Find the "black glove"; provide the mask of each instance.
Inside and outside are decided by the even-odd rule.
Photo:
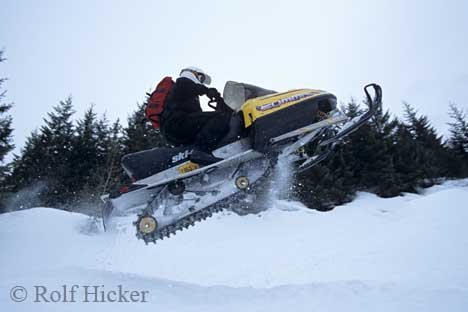
[[[221,96],[217,89],[215,88],[208,88],[206,92],[207,97],[211,99],[211,100],[215,100],[221,97]]]

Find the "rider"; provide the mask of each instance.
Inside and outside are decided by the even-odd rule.
[[[229,121],[233,111],[215,111],[203,112],[200,105],[199,96],[205,95],[211,100],[222,100],[221,96],[217,89],[207,87],[211,82],[211,77],[202,70],[196,67],[188,67],[181,70],[180,75],[169,93],[161,119],[161,130],[165,137],[171,142],[177,145],[189,145],[193,144],[197,150],[210,153],[214,149],[216,145],[229,129]]]

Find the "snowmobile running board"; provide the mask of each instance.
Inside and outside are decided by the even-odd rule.
[[[250,149],[245,151],[238,155],[234,155],[221,161],[205,166],[199,168],[189,172],[181,174],[175,180],[172,178],[167,178],[154,183],[147,180],[151,180],[151,177],[138,181],[138,183],[147,184],[146,188],[149,189],[155,188],[173,181],[180,181],[185,179],[207,171],[214,170],[224,167],[231,164],[235,162],[238,163],[244,162],[252,159],[260,157],[262,154],[256,151]]]

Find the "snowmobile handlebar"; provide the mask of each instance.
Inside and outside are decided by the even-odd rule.
[[[216,111],[225,111],[229,110],[227,105],[221,95],[215,97],[210,99],[208,103],[208,106]]]

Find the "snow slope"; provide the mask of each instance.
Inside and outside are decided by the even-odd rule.
[[[338,207],[330,212],[319,212],[307,209],[299,203],[276,201],[271,209],[259,215],[239,216],[229,213],[221,213],[167,240],[148,246],[134,238],[134,229],[129,218],[118,219],[113,231],[103,233],[88,216],[47,208],[38,208],[0,215],[0,307],[2,311],[137,311],[150,309],[154,311],[280,311],[287,309],[302,311],[468,311],[468,179],[430,188],[421,195],[408,194],[398,198],[384,199],[362,192],[352,203]],[[64,285],[102,285],[104,290],[112,290],[121,285],[130,290],[145,290],[149,292],[148,303],[79,303],[54,303],[34,302],[34,286],[43,285],[49,290],[59,290]],[[16,303],[10,299],[10,288],[20,285],[26,288],[30,295],[24,302]]]

